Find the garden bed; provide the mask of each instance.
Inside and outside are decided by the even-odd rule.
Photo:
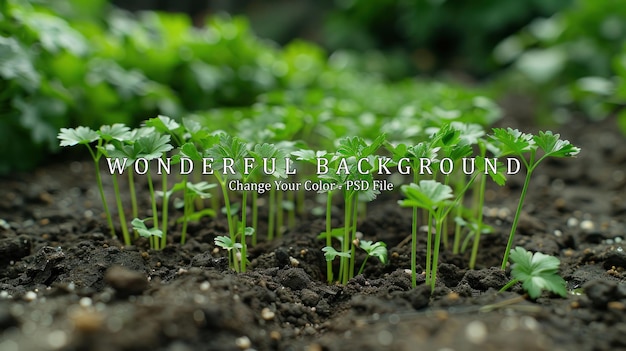
[[[367,217],[357,227],[368,239],[386,242],[389,252],[389,264],[384,266],[371,258],[363,272],[344,285],[327,285],[325,277],[326,264],[318,234],[325,230],[325,218],[308,215],[298,218],[297,226],[271,242],[262,241],[248,252],[250,264],[246,273],[233,273],[223,250],[215,249],[214,238],[229,231],[224,217],[189,225],[187,244],[179,245],[180,225],[169,232],[174,242],[160,251],[150,250],[147,240],[141,239],[130,247],[110,238],[102,212],[91,161],[54,161],[32,173],[2,178],[0,189],[0,349],[5,350],[343,350],[347,349],[440,350],[597,350],[626,348],[626,278],[625,227],[626,201],[626,152],[623,136],[616,132],[612,120],[596,124],[575,120],[558,131],[583,150],[577,158],[551,160],[537,169],[517,232],[516,245],[559,257],[569,293],[566,299],[546,293],[534,301],[522,298],[524,292],[519,285],[505,292],[497,293],[510,279],[509,271],[501,271],[499,267],[523,178],[512,177],[504,188],[494,186],[486,192],[486,222],[496,229],[482,240],[476,270],[467,270],[469,255],[460,256],[443,249],[437,284],[433,293],[420,274],[417,288],[411,288],[410,261],[411,210],[398,207],[399,193],[384,193],[368,207]],[[425,235],[418,244],[418,272],[424,269]],[[267,211],[260,207],[260,229]],[[506,126],[514,126],[517,122],[508,119]],[[335,207],[339,219],[343,211]]]

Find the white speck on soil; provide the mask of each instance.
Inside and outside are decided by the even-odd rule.
[[[595,224],[592,221],[588,220],[584,220],[580,223],[580,227],[582,230],[589,231],[593,230],[595,228]]]
[[[200,284],[200,290],[203,291],[208,291],[210,287],[211,286],[209,281],[205,281]]]
[[[37,295],[36,293],[32,291],[28,291],[24,296],[24,300],[29,302],[33,301],[37,299]]]
[[[235,345],[236,343],[237,347],[243,350],[249,349],[251,347],[251,343],[250,339],[246,336],[241,336],[243,337],[240,337],[235,340]]]
[[[563,231],[558,230],[554,230],[554,235],[557,237],[561,237],[563,233],[561,232]]]
[[[83,307],[88,307],[92,306],[92,299],[88,297],[84,297],[79,300],[79,305]]]
[[[378,331],[377,337],[378,343],[382,346],[390,346],[393,342],[393,337],[392,333],[387,330],[383,330],[379,332]]]
[[[289,260],[292,267],[298,267],[300,264],[300,262],[296,259],[290,256],[289,255]]]
[[[622,247],[618,247],[617,246],[616,251],[621,252],[623,252],[623,248]]]
[[[468,340],[469,341],[474,344],[482,344],[486,340],[487,336],[487,326],[481,321],[476,320],[471,322],[466,326],[465,331],[465,335]]]
[[[620,243],[624,240],[620,237],[615,237],[614,239],[615,243]]]
[[[263,308],[261,312],[261,316],[265,321],[273,320],[275,316],[275,313],[268,308],[266,307],[267,308]]]
[[[569,217],[567,221],[567,226],[572,228],[578,226],[579,222],[577,218],[573,217]]]

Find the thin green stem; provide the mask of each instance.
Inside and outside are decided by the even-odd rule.
[[[418,207],[413,207],[412,217],[413,217],[412,225],[411,238],[411,261],[412,283],[412,287],[416,287],[416,279],[417,271],[416,273],[417,265],[416,267],[417,245],[417,233],[418,225],[417,221],[418,213]]]
[[[161,249],[165,247],[167,243],[168,219],[169,196],[168,195],[168,184],[167,173],[164,172],[162,175],[162,190],[163,194],[162,205],[162,216],[161,220],[162,227],[161,232],[162,230],[161,245],[160,243]],[[181,236],[181,244],[184,244],[184,241]]]
[[[480,182],[478,206],[477,211],[477,218],[476,233],[474,239],[469,265],[470,269],[474,269],[475,267],[476,259],[480,241],[482,233],[483,215],[484,195],[486,184],[487,175],[483,174]]]
[[[150,194],[151,196],[153,220],[153,225],[154,229],[159,227],[158,217],[158,213],[156,200],[153,183],[151,174],[148,170],[147,175],[147,177]],[[159,249],[159,245],[153,237],[151,237],[151,246],[155,249]]]
[[[272,187],[269,192],[268,211],[268,232],[267,237],[268,241],[272,241],[274,239],[275,225],[276,198],[276,190]]]
[[[241,246],[242,244],[241,253],[241,272],[245,272],[247,263],[247,239],[245,234],[247,225],[247,191],[243,191],[242,199],[241,214],[242,221],[241,226],[242,224],[241,233]]]
[[[513,244],[515,233],[521,213],[524,202],[526,196],[532,173],[534,168],[530,167],[532,168],[528,168],[524,183],[519,200],[517,208],[509,236],[501,267],[502,270],[505,270],[511,248]]]
[[[291,191],[287,192],[287,198],[290,203],[291,203],[290,207],[287,211],[287,224],[290,229],[294,228],[296,224],[295,199],[295,193],[294,191]]]
[[[116,235],[115,229],[114,227],[111,213],[109,209],[104,191],[100,170],[99,164],[100,154],[96,155],[91,147],[87,143],[87,147],[91,155],[94,162],[96,179],[98,186],[98,188],[102,202],[103,208],[105,212],[107,220],[107,223],[109,227],[111,236],[115,239]]]
[[[428,210],[428,214],[427,237],[427,243],[426,266],[425,270],[426,274],[425,280],[426,284],[429,284],[431,279],[431,272],[432,250],[432,222],[433,214]]]
[[[181,246],[186,242],[186,238],[187,230],[189,219],[188,220],[191,203],[190,197],[190,193],[187,188],[187,183],[188,179],[187,175],[183,175],[183,220],[181,232]]]
[[[280,238],[282,236],[284,221],[284,210],[283,206],[284,196],[284,192],[280,190],[277,194],[277,199],[276,204],[277,202],[276,211],[277,209],[276,216],[276,237]]]
[[[251,206],[252,212],[252,227],[254,230],[251,241],[253,246],[256,246],[257,242],[257,238],[258,216],[258,192],[254,191],[252,193],[252,202]]]
[[[342,252],[348,252],[350,247],[350,228],[351,222],[352,194],[346,194],[344,209],[344,234],[342,246]],[[349,267],[349,257],[341,257],[340,262],[341,280],[344,285],[347,283],[349,275],[348,271]]]
[[[241,271],[245,272],[246,270],[248,246],[246,238],[246,229],[248,221],[247,215],[248,207],[247,201],[248,197],[248,192],[244,190],[241,200]]]
[[[331,234],[332,226],[331,220],[332,202],[332,191],[327,191],[326,215],[326,246],[331,248],[332,242]],[[326,261],[327,269],[327,280],[329,284],[332,283],[333,279],[332,261]]]
[[[435,225],[436,229],[435,238],[435,245],[433,255],[433,260],[432,267],[430,285],[431,283],[431,291],[434,291],[435,287],[438,267],[438,263],[442,232],[442,227],[445,220],[445,216],[441,216],[442,209],[438,209],[438,214],[435,219],[436,223]]]
[[[121,229],[122,229],[123,237],[125,245],[131,245],[131,241],[127,226],[126,221],[124,210],[121,199],[121,196],[119,191],[119,187],[117,179],[117,174],[113,173],[112,175],[112,179],[115,195],[116,202],[117,206]]]
[[[138,210],[136,194],[134,178],[134,173],[131,169],[128,172],[128,178],[129,190],[131,198],[132,218],[138,218]]]
[[[366,256],[360,267],[360,268],[357,274],[358,275],[362,274],[363,271],[366,263],[369,257],[369,255],[366,255]]]
[[[215,173],[215,177],[220,185],[224,199],[226,211],[228,228],[229,232],[229,236],[232,242],[236,242],[236,237],[235,226],[233,222],[232,214],[228,190],[226,187],[226,181],[221,178],[218,173]],[[233,260],[234,268],[236,272],[240,272],[238,261],[235,254]]]
[[[358,202],[359,194],[355,192],[352,202],[352,206],[353,206],[351,235],[350,246],[351,254],[350,258],[349,279],[353,278],[354,274],[355,263],[356,247],[355,243],[356,239],[357,223],[358,218],[358,214],[359,200]]]
[[[506,291],[508,289],[520,281],[517,279],[512,279],[512,280],[502,287],[499,291],[500,292]]]

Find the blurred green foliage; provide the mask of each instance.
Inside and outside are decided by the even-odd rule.
[[[534,95],[539,103],[540,119],[544,121],[550,121],[557,117],[564,122],[578,113],[595,120],[602,119],[626,106],[626,7],[622,1],[616,0],[599,1],[589,0],[575,0],[572,5],[551,17],[536,19],[526,27],[503,41],[495,48],[494,55],[497,61],[510,67],[508,74],[503,79],[506,86],[519,87],[526,93]],[[626,115],[621,111],[619,121],[626,134]]]
[[[478,94],[443,84],[428,86],[411,80],[388,86],[381,74],[363,72],[373,62],[384,67],[388,62],[385,57],[336,54],[329,60],[326,52],[316,45],[296,40],[282,48],[252,35],[247,21],[242,18],[210,17],[202,28],[194,27],[187,16],[148,11],[132,14],[109,6],[106,1],[69,0],[49,3],[44,1],[8,0],[0,3],[0,87],[0,140],[3,156],[0,160],[0,173],[30,169],[57,147],[56,134],[60,127],[84,126],[95,127],[116,122],[133,126],[150,116],[160,114],[181,117],[191,114],[208,116],[205,121],[215,129],[220,127],[241,129],[247,121],[233,117],[223,118],[230,111],[245,117],[264,110],[271,115],[278,108],[288,112],[277,117],[296,116],[280,122],[295,130],[310,118],[320,118],[337,128],[349,128],[356,118],[375,132],[379,126],[367,124],[369,114],[381,114],[391,118],[399,114],[398,105],[405,106],[411,119],[423,117],[430,113],[453,113],[456,119],[461,111],[470,111],[478,106],[474,99]],[[289,129],[273,128],[281,138],[297,137]],[[420,104],[430,104],[428,108],[406,106],[421,95]]]
[[[406,66],[412,68],[412,72],[430,73],[442,69],[453,69],[476,75],[487,75],[499,67],[492,57],[492,49],[500,41],[518,30],[538,16],[548,16],[566,7],[572,1],[568,0],[523,0],[511,1],[485,0],[463,1],[429,0],[337,0],[337,8],[329,15],[325,28],[325,43],[330,49],[351,48],[360,51],[374,49],[381,49],[404,58]]]

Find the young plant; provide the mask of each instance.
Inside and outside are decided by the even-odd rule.
[[[231,178],[241,178],[244,167],[242,163],[248,154],[245,143],[239,139],[231,136],[223,132],[219,137],[219,142],[205,152],[205,156],[212,159],[215,165],[213,173],[221,189],[223,194],[228,225],[230,242],[235,243],[238,234],[241,234],[241,269],[236,258],[232,261],[235,271],[245,272],[246,262],[247,258],[246,253],[247,250],[245,230],[245,224],[241,231],[238,231],[238,223],[233,216],[233,209],[231,205],[229,193],[227,185]],[[233,173],[224,169],[224,164],[229,161],[233,161]],[[245,218],[245,213],[241,215]]]
[[[98,146],[103,145],[103,140],[97,132],[87,127],[80,126],[76,128],[61,128],[57,137],[60,141],[60,146],[63,147],[67,146],[84,145],[88,150],[94,163],[98,188],[104,211],[106,215],[107,223],[112,237],[116,236],[111,214],[109,209],[104,191],[99,164],[99,160],[103,156],[98,147],[94,148],[90,145],[93,142],[98,141]]]
[[[510,254],[510,258],[512,263],[511,272],[513,279],[499,290],[504,291],[520,281],[524,289],[528,294],[531,299],[535,299],[541,295],[542,291],[546,290],[557,294],[563,297],[567,297],[566,281],[558,275],[560,262],[558,258],[538,252],[533,254],[520,247],[516,247]]]
[[[427,255],[426,260],[426,284],[430,283],[433,290],[435,285],[437,268],[439,251],[441,240],[443,222],[450,208],[449,201],[453,197],[452,188],[434,180],[423,180],[416,184],[404,185],[400,188],[402,192],[407,198],[399,201],[399,204],[404,207],[420,208],[428,211]],[[411,258],[412,286],[416,287],[416,248],[417,236],[412,235]],[[432,233],[432,220],[435,220],[435,237],[434,252],[433,254]]]
[[[381,133],[370,145],[362,137],[350,137],[339,140],[339,146],[332,160],[334,164],[327,173],[319,177],[335,184],[343,191],[344,201],[344,233],[341,252],[350,252],[350,258],[341,256],[339,278],[344,285],[354,276],[356,231],[358,215],[358,204],[359,198],[368,201],[374,200],[378,192],[372,187],[373,177],[371,173],[359,172],[357,160],[369,158],[374,159],[374,154],[385,141],[386,135]],[[374,170],[371,163],[367,163],[368,171]],[[358,184],[363,186],[354,186]]]
[[[501,267],[504,270],[508,261],[508,257],[512,247],[516,230],[525,198],[528,190],[532,173],[541,162],[548,157],[571,157],[576,155],[580,152],[580,148],[573,146],[568,140],[561,140],[559,134],[554,134],[550,131],[542,132],[541,130],[538,135],[523,133],[516,129],[493,128],[493,132],[492,139],[499,150],[500,156],[515,155],[521,160],[526,169],[526,175],[509,236]],[[544,154],[537,158],[537,152],[539,148]]]
[[[232,267],[238,267],[238,263],[239,259],[237,256],[239,255],[242,248],[242,244],[237,242],[233,240],[228,236],[219,236],[214,239],[214,243],[218,246],[228,251],[229,259],[229,265]]]
[[[383,265],[386,265],[388,262],[388,251],[385,242],[375,242],[363,240],[359,240],[358,243],[358,247],[364,250],[367,255],[362,264],[357,274],[360,275],[363,271],[368,258],[371,256],[378,258]]]
[[[134,218],[131,223],[133,228],[140,236],[148,238],[152,242],[156,240],[152,237],[161,238],[162,234],[162,231],[155,227],[149,229],[144,222],[148,219],[142,219]]]

